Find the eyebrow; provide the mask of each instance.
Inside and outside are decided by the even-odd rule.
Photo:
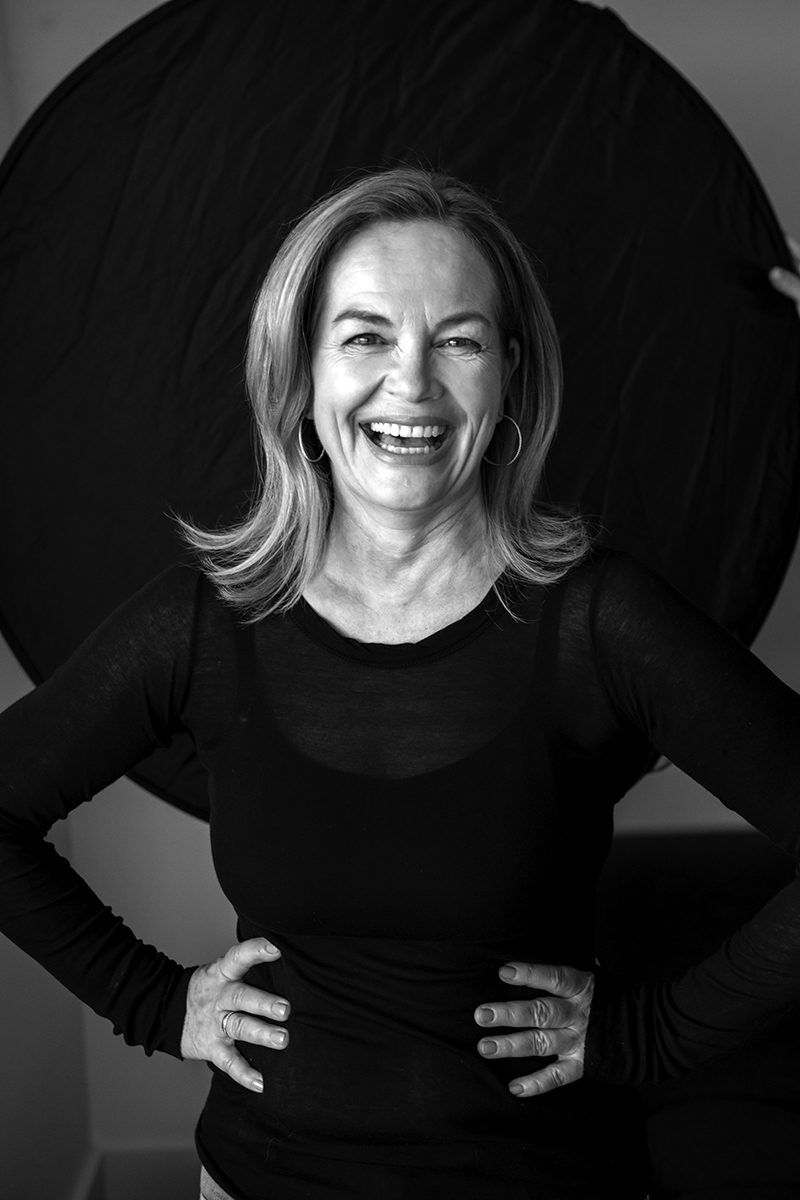
[[[368,310],[353,308],[348,308],[339,313],[332,321],[333,325],[349,320],[353,320],[382,325],[387,326],[391,325],[391,321],[386,317],[382,315]]]
[[[347,308],[333,318],[332,323],[334,325],[350,320],[360,321],[384,326],[391,326],[391,320],[383,315],[369,310],[354,308]],[[474,321],[490,327],[494,324],[488,317],[477,311],[463,311],[448,316],[437,323],[437,328],[447,325]]]

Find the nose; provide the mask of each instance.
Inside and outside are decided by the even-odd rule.
[[[400,400],[412,403],[428,400],[437,397],[440,391],[432,367],[431,357],[426,346],[408,346],[402,348],[398,347],[393,357],[391,366],[385,380],[385,386],[388,393]]]

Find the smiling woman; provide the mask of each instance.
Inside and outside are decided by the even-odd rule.
[[[247,521],[213,533],[184,526],[202,565],[169,569],[115,613],[50,680],[2,718],[2,928],[137,1045],[211,1063],[213,1080],[197,1133],[205,1196],[249,1200],[325,1200],[333,1194],[417,1200],[522,1200],[533,1195],[575,1200],[643,1200],[650,1176],[634,1083],[678,1073],[754,1035],[800,995],[800,881],[792,884],[715,956],[675,983],[625,986],[595,967],[593,891],[611,840],[613,806],[659,750],[789,850],[799,852],[800,701],[744,649],[631,558],[590,548],[580,519],[545,508],[538,487],[560,406],[559,350],[546,304],[522,249],[488,204],[463,182],[404,168],[366,177],[322,202],[296,225],[269,271],[254,308],[246,368],[262,449],[262,485]],[[216,874],[238,917],[237,943],[211,964],[185,969],[135,938],[42,839],[54,821],[179,732],[189,732],[209,778],[211,840]]]
[[[270,268],[253,311],[248,354],[248,382],[261,436],[264,487],[247,523],[228,531],[185,530],[222,594],[255,616],[284,610],[309,593],[339,628],[366,637],[378,610],[383,640],[407,640],[469,610],[505,572],[538,583],[557,579],[585,554],[588,542],[582,523],[572,514],[549,511],[538,498],[542,468],[557,425],[561,399],[561,360],[550,311],[524,251],[487,201],[458,179],[406,168],[366,176],[316,205],[293,229]],[[353,560],[361,544],[363,517],[369,558],[382,547],[391,578],[374,595],[355,594]]]
[[[501,417],[511,378],[519,360],[519,344],[512,338],[505,343],[497,321],[497,288],[484,257],[459,231],[431,221],[373,225],[347,243],[328,264],[312,341],[313,421],[330,465],[335,500],[323,566],[304,594],[340,632],[367,642],[379,624],[383,641],[406,641],[432,632],[471,611],[493,585],[502,568],[488,553],[480,465]],[[375,563],[385,561],[388,587],[367,592],[362,580],[377,584]],[[355,569],[355,558],[367,555],[373,570]]]

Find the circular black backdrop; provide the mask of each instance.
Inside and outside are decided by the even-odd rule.
[[[791,551],[798,521],[798,326],[792,304],[772,291],[765,274],[776,262],[791,266],[776,219],[751,168],[722,123],[687,83],[608,11],[570,0],[373,0],[172,0],[110,42],[61,84],[22,131],[0,171],[2,495],[0,610],[4,632],[33,679],[41,680],[126,596],[183,553],[171,512],[208,524],[232,521],[246,504],[254,470],[241,364],[247,319],[258,284],[291,219],[354,171],[406,162],[427,163],[462,176],[499,200],[507,219],[532,252],[555,311],[566,363],[565,417],[546,477],[551,497],[597,517],[606,540],[636,553],[744,640],[752,638],[776,593]],[[205,779],[188,739],[143,761],[134,777],[156,794],[200,816],[206,811]]]

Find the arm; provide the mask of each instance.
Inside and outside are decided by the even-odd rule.
[[[195,577],[187,571],[168,572],[118,611],[48,682],[10,708],[0,719],[0,929],[96,1011],[109,1018],[130,1043],[178,1054],[190,972],[137,939],[43,838],[53,823],[130,768],[155,746],[168,742],[174,730],[182,727],[181,711],[189,684]]]
[[[796,857],[800,848],[800,699],[744,648],[644,569],[625,559],[611,561],[599,598],[595,628],[596,654],[611,703],[622,718],[645,731],[652,744],[725,803]],[[586,1044],[586,1076],[613,1082],[657,1081],[688,1070],[715,1054],[738,1047],[778,1023],[800,999],[800,881],[793,882],[716,952],[677,981],[628,986],[599,971]]]
[[[191,700],[196,616],[200,578],[185,570],[171,570],[160,577],[109,618],[50,680],[0,716],[0,929],[99,1014],[111,1020],[127,1042],[180,1057],[207,1060],[251,1090],[262,1091],[261,1078],[235,1046],[235,1039],[282,1050],[288,1043],[288,1032],[270,1022],[288,1017],[289,1002],[247,984],[244,977],[254,964],[279,958],[281,952],[262,938],[235,945],[214,963],[187,969],[138,939],[100,900],[44,837],[54,822],[131,768],[156,746],[167,744],[175,732],[183,729]],[[217,675],[211,688],[224,709]],[[211,713],[211,728],[220,723]]]
[[[653,745],[795,856],[800,848],[800,698],[776,679],[752,654],[643,568],[623,557],[611,556],[600,575],[592,619],[592,655],[616,723],[643,731]],[[736,1048],[781,1021],[800,1001],[800,883],[799,879],[786,888],[711,957],[674,982],[628,985],[599,970],[595,975],[568,967],[515,963],[500,969],[504,980],[551,993],[537,999],[480,1006],[474,1020],[493,1034],[478,1044],[482,1055],[513,1057],[556,1055],[558,1060],[509,1084],[515,1094],[532,1097],[582,1077],[623,1084],[656,1081],[687,1071],[713,1055]]]

